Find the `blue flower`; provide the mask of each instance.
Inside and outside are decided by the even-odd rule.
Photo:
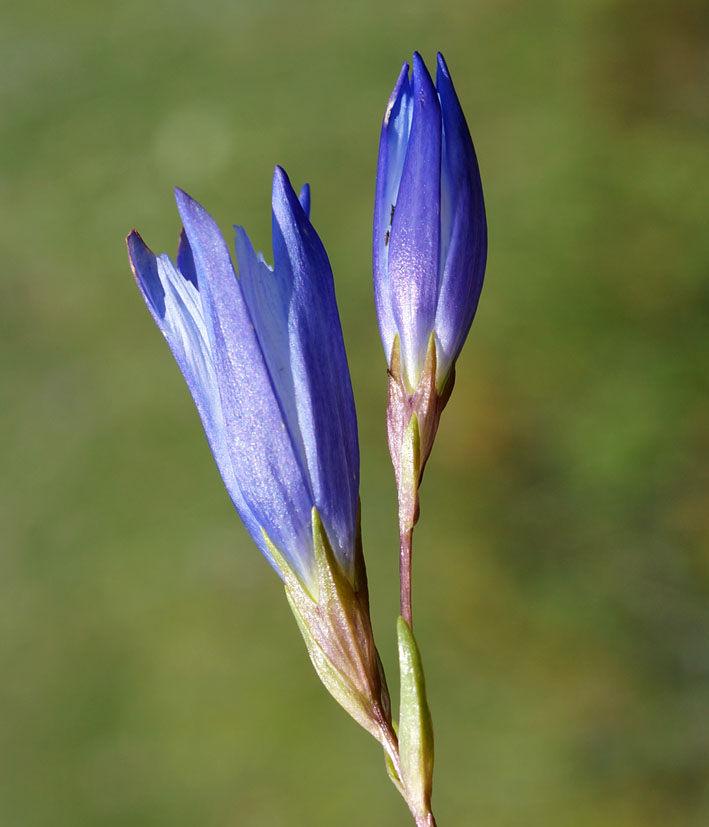
[[[284,581],[286,593],[316,671],[335,699],[384,746],[394,766],[400,766],[386,683],[373,638],[359,523],[359,456],[355,408],[328,256],[309,220],[310,192],[306,185],[298,199],[283,169],[275,168],[272,201],[273,269],[253,248],[243,228],[236,227],[235,251],[239,267],[238,277],[226,244],[214,220],[200,205],[180,190],[176,191],[177,206],[184,225],[175,263],[166,255],[154,256],[134,230],[127,238],[131,266],[148,308],[171,348],[196,403],[210,445],[227,490],[253,539]]]
[[[269,267],[260,253],[256,254],[243,228],[236,226],[237,277],[229,250],[214,220],[198,203],[180,190],[176,190],[177,205],[184,226],[175,263],[166,254],[155,256],[134,230],[127,238],[131,266],[149,310],[166,339],[190,389],[225,486],[250,535],[277,571],[284,577],[280,556],[315,596],[318,592],[318,576],[313,544],[313,514],[316,509],[334,555],[347,578],[354,583],[358,529],[359,459],[356,414],[329,262],[324,248],[309,220],[309,190],[306,185],[298,199],[285,172],[277,166],[273,177],[272,220],[274,267]]]
[[[414,53],[412,80],[405,62],[387,107],[381,134],[376,189],[373,250],[375,298],[381,335],[390,368],[397,334],[403,378],[410,393],[416,389],[422,376],[432,333],[435,346],[437,389],[443,391],[473,321],[482,287],[487,255],[487,231],[481,180],[472,140],[446,65],[439,52],[435,87],[419,53]]]

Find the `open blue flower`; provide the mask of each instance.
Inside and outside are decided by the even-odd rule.
[[[446,65],[439,52],[435,87],[419,53],[414,53],[412,79],[405,62],[387,107],[381,134],[376,189],[373,250],[375,299],[382,339],[389,364],[397,334],[404,377],[410,392],[418,386],[433,332],[436,350],[436,375],[439,392],[446,383],[472,323],[482,287],[487,255],[487,231],[481,180],[472,140]]]
[[[358,526],[359,459],[356,414],[329,262],[324,248],[309,220],[309,188],[304,187],[299,201],[284,170],[275,168],[272,199],[273,269],[253,248],[243,228],[236,227],[237,277],[229,250],[214,220],[198,203],[180,190],[176,190],[177,205],[184,226],[175,263],[166,254],[155,256],[134,230],[126,239],[134,275],[153,318],[164,335],[192,393],[217,465],[234,505],[255,542],[283,577],[281,562],[274,559],[274,547],[313,594],[317,594],[317,570],[313,549],[313,509],[317,510],[333,552],[345,575],[353,582]]]

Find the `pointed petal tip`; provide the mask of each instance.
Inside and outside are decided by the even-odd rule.
[[[195,199],[180,188],[175,188],[174,192],[177,206],[178,212],[182,220],[186,235],[192,245],[197,244],[196,240],[193,236],[199,227],[208,225],[216,228],[216,222],[209,212]]]
[[[409,66],[408,62],[404,61],[395,85],[388,102],[383,121],[383,127],[387,126],[397,102],[405,91],[409,86]]]
[[[436,83],[436,87],[440,95],[442,89],[447,88],[454,91],[453,83],[451,77],[447,64],[442,54],[439,51],[437,60]]]
[[[183,225],[187,225],[189,222],[188,216],[193,213],[195,207],[199,207],[200,205],[184,191],[176,186],[174,192],[175,199],[178,211],[183,221]]]
[[[261,260],[266,264],[263,254],[255,251],[252,244],[249,236],[245,228],[241,225],[233,225],[235,236],[235,243],[237,250],[237,258],[240,270],[242,266],[240,257],[240,253],[247,253]]]
[[[272,210],[276,210],[277,205],[282,204],[287,204],[290,213],[293,214],[297,208],[296,205],[301,206],[299,199],[286,172],[282,167],[277,165],[274,170],[272,196]]]
[[[174,187],[174,194],[177,205],[179,210],[183,206],[188,206],[193,203],[197,203],[185,191],[178,187]]]
[[[129,262],[135,281],[142,290],[142,286],[145,273],[152,270],[155,256],[145,243],[137,230],[133,229],[126,237],[126,243]]]
[[[277,164],[274,169],[273,178],[273,187],[275,191],[276,186],[283,188],[287,185],[290,185],[290,180],[284,168]]]
[[[421,85],[433,84],[431,79],[431,75],[424,60],[419,52],[415,51],[413,54],[412,67],[412,82],[415,88],[421,88]]]
[[[280,165],[276,165],[274,169],[272,185],[272,191],[273,199],[275,200],[277,193],[283,194],[290,185],[290,181],[286,172]]]
[[[174,187],[174,193],[178,211],[183,219],[183,225],[187,225],[189,221],[185,220],[186,216],[209,217],[213,222],[213,218],[201,204],[201,203],[191,196],[186,192],[178,187]],[[184,227],[189,238],[189,233],[186,226]]]
[[[133,229],[126,237],[126,242],[130,264],[137,278],[136,267],[140,263],[139,259],[146,256],[155,258],[153,253],[144,241],[137,230]]]
[[[311,194],[310,185],[306,182],[302,187],[298,195],[298,199],[304,211],[308,217],[310,216],[311,204]]]
[[[150,310],[159,326],[165,315],[165,291],[160,279],[158,272],[156,256],[145,243],[140,235],[136,230],[131,230],[126,239],[129,261],[134,278]]]
[[[198,288],[198,281],[193,254],[185,228],[181,227],[179,235],[177,258],[177,262],[178,270],[184,278],[191,282]]]
[[[191,250],[185,227],[181,226],[178,237],[178,268],[179,266],[179,261],[181,253],[184,255],[188,253],[188,251],[191,256]]]
[[[418,52],[414,52],[413,61],[413,70],[412,75],[413,85],[415,90],[421,90],[427,88],[433,88],[433,83],[429,72],[421,56]]]

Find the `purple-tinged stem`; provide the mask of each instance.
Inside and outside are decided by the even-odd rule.
[[[400,557],[399,561],[400,577],[400,609],[401,615],[406,621],[410,628],[412,628],[412,607],[411,596],[412,574],[412,550],[413,526],[402,531],[400,535]]]

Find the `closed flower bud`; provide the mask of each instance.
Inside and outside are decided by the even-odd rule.
[[[380,329],[387,359],[391,360],[395,337],[399,337],[403,377],[411,392],[418,386],[432,333],[436,349],[436,381],[439,391],[443,388],[472,324],[482,287],[487,253],[487,232],[481,180],[471,137],[443,57],[439,53],[435,88],[420,55],[414,54],[412,79],[405,63],[386,109],[380,141],[375,204],[373,256],[375,296]]]
[[[405,62],[387,107],[381,132],[376,189],[373,243],[374,290],[379,326],[389,368],[388,435],[405,519],[412,527],[418,511],[417,488],[437,430],[439,419],[453,386],[455,364],[473,320],[482,288],[487,252],[487,231],[481,180],[471,137],[443,57],[439,53],[435,86],[418,52],[414,54],[412,78]]]

